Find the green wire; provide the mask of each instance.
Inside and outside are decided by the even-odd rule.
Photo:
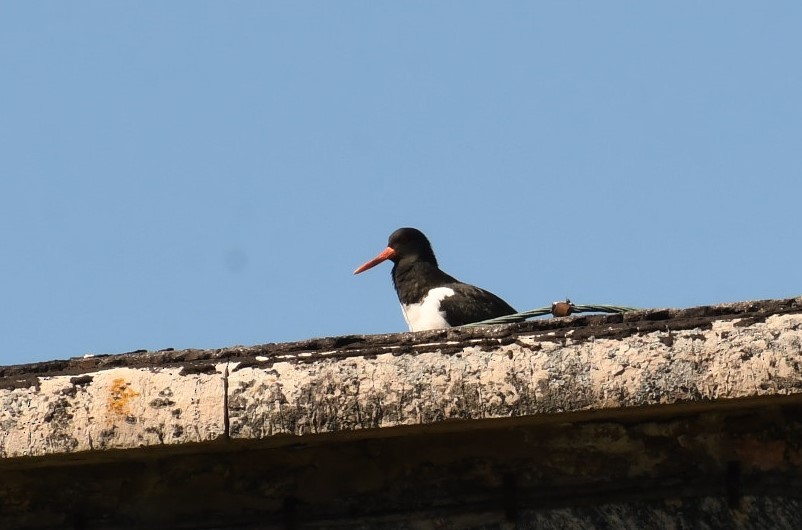
[[[465,325],[462,327],[472,327],[522,322],[528,319],[552,313],[552,306],[549,306],[504,316]],[[624,306],[604,305],[577,305],[571,304],[572,314],[577,313],[587,313],[591,312],[608,313],[621,313],[638,309],[636,308]]]

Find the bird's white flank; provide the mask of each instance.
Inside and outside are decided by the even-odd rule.
[[[450,327],[445,318],[445,312],[440,309],[440,302],[445,298],[455,294],[453,289],[446,287],[438,287],[430,290],[420,303],[402,304],[402,310],[410,331],[420,331],[446,328]]]

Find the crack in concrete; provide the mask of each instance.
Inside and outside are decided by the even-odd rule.
[[[223,404],[224,408],[223,413],[223,435],[226,441],[231,440],[230,431],[229,404],[229,362],[226,362],[223,374]]]

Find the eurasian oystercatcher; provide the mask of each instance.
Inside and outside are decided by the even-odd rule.
[[[431,244],[422,232],[414,228],[399,228],[390,235],[387,248],[378,255],[355,270],[353,274],[358,274],[375,266],[388,259],[394,263],[391,274],[405,319],[411,331],[430,330],[458,326],[516,313],[516,310],[496,295],[478,287],[461,282],[439,269]]]

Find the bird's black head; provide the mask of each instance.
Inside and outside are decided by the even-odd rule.
[[[437,263],[430,243],[426,236],[418,229],[409,227],[406,227],[398,229],[391,234],[388,240],[388,247],[395,251],[394,256],[389,259],[396,263],[404,259],[408,259],[426,261],[436,265]]]
[[[409,263],[419,261],[426,262],[437,266],[437,262],[430,244],[425,235],[420,231],[414,228],[406,227],[397,230],[390,235],[387,248],[373,259],[360,266],[354,273],[357,274],[369,269],[386,260],[391,260],[396,265],[400,262]]]

